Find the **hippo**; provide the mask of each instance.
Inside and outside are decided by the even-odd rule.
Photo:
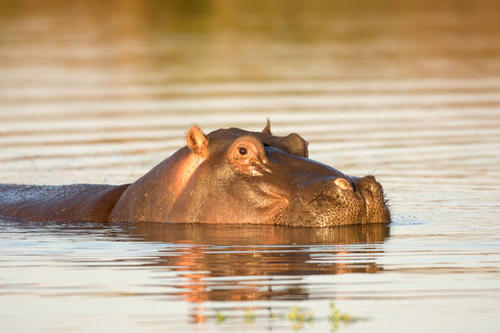
[[[118,185],[82,184],[50,186],[0,184],[0,216],[30,221],[83,222],[102,222],[106,223],[127,222],[217,223],[253,224],[316,227],[390,222],[390,214],[382,187],[371,174],[360,178],[347,175],[329,166],[308,158],[308,142],[296,133],[281,137],[272,135],[269,120],[261,133],[235,128],[215,130],[207,135],[195,124],[187,132],[185,146],[160,163],[134,183]]]

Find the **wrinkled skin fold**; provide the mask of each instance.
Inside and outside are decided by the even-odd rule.
[[[243,223],[317,227],[355,224],[384,223],[390,222],[390,213],[385,201],[382,187],[373,176],[357,177],[348,176],[333,168],[308,158],[308,142],[295,133],[282,137],[272,135],[269,122],[262,132],[252,132],[234,128],[217,130],[206,135],[196,125],[190,128],[186,136],[187,145],[159,164],[134,183],[116,186],[83,184],[50,186],[0,185],[0,215],[35,221],[149,222],[200,223]]]

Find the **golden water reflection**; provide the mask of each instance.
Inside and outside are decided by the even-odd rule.
[[[179,291],[174,293],[189,302],[198,303],[209,301],[303,300],[310,298],[304,276],[325,274],[364,273],[375,273],[384,269],[375,260],[383,252],[381,245],[389,235],[389,227],[385,225],[368,225],[333,228],[296,228],[261,226],[218,226],[145,223],[127,226],[127,231],[145,241],[162,242],[176,245],[175,248],[166,248],[155,261],[153,265],[177,272],[182,283],[174,284]],[[166,281],[159,284],[166,283],[165,287],[173,287]]]

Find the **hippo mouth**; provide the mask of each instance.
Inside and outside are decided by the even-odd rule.
[[[390,214],[387,204],[388,200],[384,196],[382,186],[377,182],[373,176],[368,176],[361,178],[351,178],[348,186],[341,188],[333,186],[327,186],[321,190],[314,196],[306,200],[301,194],[297,195],[291,208],[290,212],[293,216],[288,215],[290,223],[283,221],[286,225],[318,227],[326,227],[353,224],[386,223],[390,221]]]
[[[366,210],[364,223],[386,223],[390,221],[390,212],[388,208],[388,200],[385,196],[382,186],[373,176],[366,176],[354,182],[355,186],[355,191],[360,193],[360,196],[364,202],[365,212]]]

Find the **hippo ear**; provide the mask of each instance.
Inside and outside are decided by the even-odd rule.
[[[208,143],[208,139],[199,127],[194,125],[188,131],[186,138],[187,144],[190,149],[195,153],[202,156],[207,152]]]
[[[272,135],[270,124],[270,120],[268,118],[267,121],[265,128],[262,131],[262,132],[267,134]]]

